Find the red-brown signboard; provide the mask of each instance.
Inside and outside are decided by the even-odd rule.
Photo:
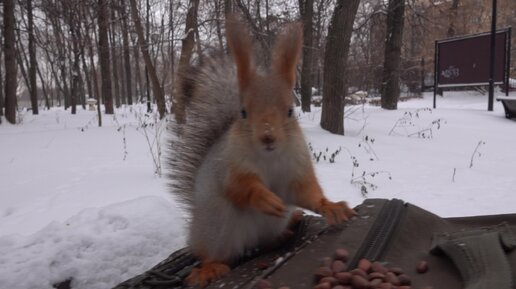
[[[437,70],[436,81],[437,79],[437,87],[448,87],[476,85],[489,85],[490,55],[490,33],[484,33],[475,35],[438,41],[436,42]],[[496,35],[495,54],[495,66],[494,83],[497,84],[505,83],[507,78],[508,49],[509,35],[509,29],[498,31]]]

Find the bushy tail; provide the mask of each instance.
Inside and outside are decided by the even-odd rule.
[[[209,149],[215,142],[226,131],[237,116],[240,110],[240,105],[235,67],[232,61],[227,57],[204,58],[201,64],[182,75],[182,92],[186,105],[186,123],[182,125],[171,123],[173,133],[168,161],[172,192],[189,212],[193,207],[193,192],[195,177],[198,169]]]

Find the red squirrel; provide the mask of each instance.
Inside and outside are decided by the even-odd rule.
[[[188,223],[188,244],[193,254],[200,258],[201,263],[186,279],[187,285],[198,285],[203,287],[230,271],[229,264],[248,249],[272,242],[280,237],[286,230],[293,211],[298,207],[318,213],[325,217],[329,224],[342,223],[356,213],[343,202],[331,202],[324,195],[315,173],[307,145],[294,113],[292,92],[296,77],[296,68],[302,48],[302,26],[297,23],[288,25],[278,37],[272,52],[272,63],[268,69],[259,69],[253,64],[252,41],[246,28],[234,15],[228,15],[226,26],[226,38],[232,57],[221,56],[204,58],[201,64],[182,76],[182,89],[187,105],[185,125],[178,126],[180,134],[172,143],[171,166],[172,190],[186,206],[190,219]]]

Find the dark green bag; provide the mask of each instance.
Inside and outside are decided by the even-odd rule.
[[[361,259],[379,262],[388,268],[399,267],[410,277],[410,286],[402,288],[464,289],[516,289],[513,276],[516,276],[516,255],[513,250],[516,246],[516,214],[450,218],[441,218],[416,206],[405,203],[400,200],[369,199],[355,208],[359,215],[340,227],[328,227],[320,217],[305,216],[297,227],[293,238],[275,249],[256,249],[245,253],[241,260],[235,263],[229,275],[207,287],[211,289],[220,288],[253,288],[264,278],[276,288],[287,286],[292,289],[314,288],[316,281],[314,273],[325,258],[334,256],[336,249],[346,248],[350,254],[346,267],[347,272],[355,269]],[[174,253],[168,258],[150,270],[118,285],[115,289],[136,289],[185,288],[182,281],[199,262],[185,248]],[[424,261],[429,269],[424,273],[418,273],[415,268]]]

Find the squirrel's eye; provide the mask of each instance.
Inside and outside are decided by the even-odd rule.
[[[242,109],[241,111],[241,115],[242,119],[246,119],[247,117],[247,113],[245,109]]]
[[[293,109],[291,107],[288,111],[288,116],[289,118],[292,117],[293,113]]]

